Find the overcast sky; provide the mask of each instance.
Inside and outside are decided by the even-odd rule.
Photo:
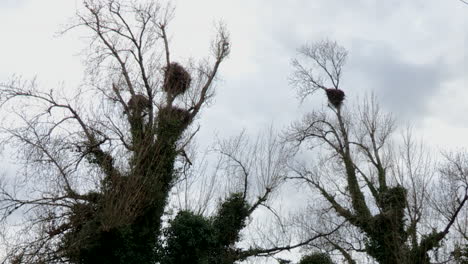
[[[363,95],[365,90],[375,92],[385,109],[394,113],[400,123],[411,123],[418,133],[440,147],[468,146],[468,141],[464,137],[468,132],[468,28],[468,7],[457,0],[390,0],[386,1],[364,0],[318,0],[314,1],[298,0],[240,0],[236,1],[204,0],[178,0],[176,4],[176,16],[170,27],[174,57],[182,59],[205,57],[208,53],[209,43],[213,36],[215,21],[222,19],[227,25],[232,37],[232,53],[221,69],[221,81],[217,86],[217,97],[212,107],[203,112],[201,141],[212,136],[216,132],[221,135],[235,134],[243,128],[254,131],[274,122],[280,128],[297,119],[304,112],[320,106],[326,102],[324,94],[317,94],[315,99],[300,105],[288,81],[288,76],[291,72],[290,62],[300,45],[326,38],[337,41],[350,52],[342,85],[349,99]],[[85,44],[77,31],[60,37],[56,34],[74,13],[76,6],[82,2],[75,0],[0,0],[0,30],[2,37],[0,44],[0,80],[15,74],[29,77],[36,76],[45,85],[57,86],[62,81],[69,90],[75,88],[82,78],[81,51]]]
[[[444,148],[468,147],[468,28],[468,6],[457,0],[353,0],[236,0],[177,0],[176,5],[176,15],[169,28],[174,57],[183,60],[189,57],[202,58],[208,55],[210,42],[214,34],[214,23],[222,18],[231,33],[232,47],[230,58],[222,65],[215,103],[209,108],[204,110],[200,123],[202,127],[199,140],[204,144],[209,144],[214,133],[224,137],[236,134],[244,128],[253,133],[273,123],[280,129],[300,118],[302,113],[320,107],[327,102],[323,93],[316,94],[314,99],[300,104],[288,80],[292,68],[290,62],[295,56],[297,48],[305,43],[325,39],[336,40],[349,51],[349,60],[345,67],[342,88],[347,94],[348,102],[364,93],[374,92],[385,109],[394,113],[400,124],[410,123],[418,134],[437,147]],[[15,74],[28,78],[37,76],[42,85],[56,87],[63,82],[69,90],[78,86],[82,77],[82,58],[78,53],[86,46],[77,31],[58,37],[57,33],[72,15],[81,1],[73,0],[0,0],[0,82]]]
[[[229,59],[222,67],[215,104],[203,113],[202,124],[202,135],[208,137],[216,131],[220,134],[234,134],[243,128],[254,130],[274,122],[280,127],[298,118],[299,113],[318,107],[326,101],[323,94],[317,94],[318,99],[300,105],[287,79],[291,71],[290,61],[299,45],[327,38],[337,41],[350,52],[342,86],[349,98],[363,95],[365,90],[375,92],[384,108],[394,113],[401,123],[410,122],[421,135],[440,146],[468,145],[468,140],[463,139],[468,132],[468,32],[468,7],[457,0],[392,0],[386,1],[364,0],[349,1],[343,0],[318,0],[314,1],[298,0],[240,0],[236,1],[204,0],[178,0],[176,4],[176,16],[171,25],[170,31],[174,57],[184,59],[189,57],[200,58],[208,55],[209,42],[213,38],[215,21],[222,19],[227,25],[232,37],[232,52]],[[85,44],[77,31],[58,38],[56,33],[74,13],[76,6],[82,2],[75,0],[0,0],[0,30],[2,37],[0,44],[0,80],[15,74],[29,77],[36,76],[45,85],[57,86],[62,81],[69,90],[75,88],[83,77],[80,53]]]

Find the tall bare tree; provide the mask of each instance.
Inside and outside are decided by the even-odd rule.
[[[182,196],[183,210],[178,211],[177,215],[170,220],[166,232],[166,245],[163,249],[164,255],[162,263],[233,263],[252,259],[251,257],[266,258],[271,257],[283,251],[290,250],[306,245],[315,240],[327,236],[336,231],[332,230],[325,233],[317,232],[303,240],[291,234],[295,229],[285,221],[285,214],[278,209],[275,199],[286,191],[281,188],[290,172],[289,164],[294,153],[285,141],[280,139],[271,129],[253,139],[249,138],[245,131],[233,138],[219,141],[213,151],[217,161],[214,170],[215,177],[208,175],[209,181],[199,181],[203,184],[217,184],[212,191],[213,186],[205,188],[196,187],[193,180],[189,179],[190,175],[180,183],[183,188],[188,188],[189,192],[184,192]],[[206,190],[209,198],[196,199],[201,196],[200,190]],[[256,220],[261,221],[262,228],[258,228]],[[196,206],[191,206],[184,201],[189,201]]]
[[[90,45],[88,56],[87,85],[71,96],[59,89],[40,89],[35,82],[25,82],[17,78],[1,84],[0,95],[5,121],[1,130],[6,139],[3,143],[15,149],[24,166],[14,179],[25,185],[11,185],[4,181],[0,194],[0,206],[2,221],[13,215],[24,215],[19,225],[24,239],[9,250],[10,263],[154,263],[164,210],[170,191],[178,177],[181,166],[187,162],[184,150],[196,131],[191,126],[203,107],[213,94],[212,87],[221,64],[229,54],[229,37],[222,25],[213,43],[211,60],[183,65],[172,60],[168,30],[173,9],[156,1],[144,2],[108,0],[87,0],[77,14],[77,19],[69,28],[81,27],[89,31]]]
[[[249,243],[249,237],[243,237],[242,233],[252,224],[252,218],[260,212],[270,212],[273,217],[277,214],[270,202],[286,178],[288,171],[288,161],[292,156],[284,144],[271,132],[264,137],[260,136],[254,140],[249,139],[244,132],[233,138],[226,140],[220,140],[212,152],[216,164],[214,168],[215,180],[210,182],[216,190],[207,192],[214,194],[208,199],[195,199],[200,196],[200,191],[208,188],[192,187],[184,196],[190,198],[184,200],[201,203],[202,207],[196,206],[178,211],[177,215],[169,221],[168,227],[165,232],[167,243],[163,249],[164,255],[161,263],[232,263],[246,259],[252,256],[269,256],[281,251],[285,247],[293,247],[289,241],[281,240],[273,244],[261,243]],[[185,178],[182,185],[188,180],[190,185],[193,181]],[[238,243],[244,245],[239,247]],[[209,178],[213,179],[210,173]]]
[[[336,237],[337,233],[327,238],[328,245],[342,253],[349,263],[353,263],[352,252],[364,252],[381,264],[400,263],[429,263],[431,253],[438,248],[459,219],[460,212],[465,206],[468,199],[467,167],[459,160],[450,162],[447,168],[440,170],[431,159],[410,136],[405,137],[400,148],[393,137],[395,128],[393,117],[382,112],[374,98],[367,99],[356,108],[348,107],[344,100],[345,94],[341,89],[341,77],[347,54],[346,50],[333,41],[323,41],[317,43],[306,45],[299,49],[299,58],[293,61],[294,73],[291,81],[298,87],[300,95],[304,98],[323,90],[328,98],[328,107],[321,110],[316,110],[305,116],[303,120],[294,124],[290,130],[289,139],[298,146],[312,150],[316,162],[296,166],[296,178],[306,182],[330,206],[323,209],[322,213],[332,219],[337,217],[346,221],[348,227],[361,236]],[[434,209],[434,192],[442,187],[448,187],[440,210]]]

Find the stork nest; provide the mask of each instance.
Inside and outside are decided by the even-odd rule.
[[[380,199],[383,206],[389,208],[403,208],[405,205],[406,198],[407,194],[407,190],[403,187],[401,186],[397,186],[388,189],[380,194]]]
[[[133,96],[132,96],[130,100],[127,103],[129,109],[135,111],[142,111],[151,107],[151,103],[149,99],[143,95],[141,94],[137,94]]]
[[[163,90],[171,95],[176,96],[185,92],[189,88],[191,81],[191,77],[189,73],[178,63],[172,63],[167,67],[165,67],[165,76],[164,81]]]
[[[190,116],[190,113],[185,109],[184,109],[177,107],[167,107],[160,109],[160,110],[158,114],[158,127],[161,129],[165,129],[169,131],[173,129],[177,129],[186,125],[189,120]]]
[[[326,93],[327,96],[329,101],[334,107],[339,108],[342,104],[344,100],[345,96],[345,94],[342,90],[333,88],[327,88],[329,89],[325,89]]]

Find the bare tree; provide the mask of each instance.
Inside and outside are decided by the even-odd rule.
[[[219,140],[212,152],[217,160],[212,173],[207,174],[208,181],[203,181],[196,182],[188,177],[179,183],[184,191],[182,202],[184,206],[168,222],[168,226],[165,230],[167,244],[163,249],[165,255],[160,263],[232,263],[253,259],[250,257],[271,257],[282,251],[295,249],[322,237],[332,234],[336,229],[323,233],[317,232],[311,237],[307,237],[302,240],[292,235],[294,228],[285,222],[284,215],[277,207],[274,199],[283,192],[281,188],[290,172],[289,164],[294,152],[271,129],[255,138],[248,137],[245,131],[235,137],[225,140]],[[212,198],[206,199],[197,199],[201,194],[200,190],[208,190],[207,194]],[[199,186],[200,182],[210,186]],[[192,207],[185,201],[191,201]],[[195,176],[188,172],[187,176]],[[262,226],[256,226],[260,221]],[[196,178],[203,178],[202,174]]]
[[[273,222],[281,234],[280,237],[285,238],[287,232],[282,224],[282,219],[275,207],[274,198],[279,194],[289,172],[288,165],[293,153],[287,146],[274,132],[271,127],[267,132],[261,134],[254,138],[250,138],[245,131],[236,136],[226,140],[219,140],[213,150],[218,159],[217,163],[219,182],[216,188],[220,189],[221,199],[225,199],[235,193],[247,205],[245,213],[242,217],[246,220],[244,227],[237,230],[239,236],[249,230],[255,228],[253,219],[261,215]],[[230,254],[233,262],[245,260],[252,256],[270,256],[282,251],[287,247],[294,247],[290,241],[285,239],[275,241],[273,232],[265,234],[265,230],[260,230],[259,233],[266,235],[268,240],[257,241],[250,235],[239,241],[242,246],[233,245],[233,250]]]
[[[438,248],[457,220],[468,199],[468,184],[462,178],[466,179],[466,169],[460,161],[452,162],[452,169],[438,170],[431,158],[407,136],[400,147],[395,143],[393,134],[395,129],[393,118],[389,115],[382,112],[374,98],[366,99],[354,110],[344,105],[344,93],[340,89],[340,79],[347,52],[334,42],[326,41],[304,46],[299,51],[300,58],[293,61],[294,73],[292,80],[299,90],[300,96],[305,97],[313,94],[320,89],[325,90],[329,103],[327,108],[310,113],[301,121],[296,123],[291,127],[289,138],[298,147],[307,145],[314,154],[315,164],[306,163],[296,167],[296,178],[306,182],[329,204],[329,208],[322,209],[328,214],[345,220],[356,231],[364,236],[364,240],[342,241],[328,237],[329,243],[352,263],[345,252],[357,252],[361,250],[380,263],[429,263],[431,252]],[[444,201],[445,215],[432,214],[433,188],[441,185],[435,179],[451,186],[451,191]],[[453,179],[458,174],[458,180]]]
[[[180,174],[181,167],[188,162],[184,151],[196,131],[190,126],[213,93],[212,87],[221,64],[229,53],[229,37],[223,26],[219,27],[217,36],[212,45],[212,59],[196,65],[192,64],[185,65],[172,61],[169,37],[167,32],[173,9],[156,1],[146,2],[103,0],[88,0],[77,14],[77,19],[69,28],[81,27],[88,30],[91,44],[88,55],[87,85],[70,96],[59,89],[41,90],[35,82],[26,82],[16,78],[0,85],[1,105],[5,118],[2,129],[5,144],[17,150],[18,157],[24,165],[14,180],[24,185],[13,185],[5,181],[0,191],[1,219],[5,221],[13,215],[23,216],[20,225],[22,241],[10,248],[8,261],[12,263],[149,263],[154,260],[163,213],[170,191]]]

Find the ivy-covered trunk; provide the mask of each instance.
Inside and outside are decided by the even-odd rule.
[[[175,176],[174,171],[174,165],[177,154],[176,144],[189,124],[190,120],[188,112],[182,109],[176,108],[165,108],[159,111],[157,119],[157,126],[154,135],[149,135],[145,137],[140,148],[141,152],[135,153],[133,160],[133,165],[132,176],[138,181],[145,198],[139,201],[142,212],[131,225],[131,229],[133,234],[131,244],[135,245],[139,255],[148,256],[147,262],[157,259],[155,255],[161,230],[161,223],[168,196],[173,184]],[[143,263],[141,262],[130,262],[133,263]]]

